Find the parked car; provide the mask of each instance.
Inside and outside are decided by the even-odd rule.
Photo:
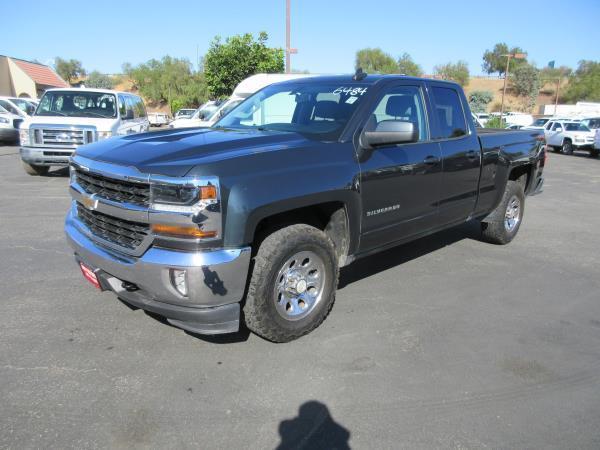
[[[490,118],[490,114],[488,113],[477,113],[475,114],[474,114],[478,121],[484,126],[485,126],[487,122]]]
[[[0,96],[0,105],[6,108],[6,104],[10,104],[13,108],[12,113],[21,115],[23,117],[28,117],[34,113],[36,107],[25,99],[14,97]],[[16,108],[16,111],[13,109]]]
[[[511,111],[504,114],[504,119],[507,125],[517,125],[526,126],[531,125],[534,121],[532,115],[524,113],[518,112],[513,112]]]
[[[192,116],[196,110],[197,109],[186,108],[182,108],[184,109],[179,109],[174,115],[174,119],[184,118],[188,118]]]
[[[256,74],[245,79],[237,85],[230,98],[219,104],[218,108],[209,113],[198,116],[192,120],[179,121],[171,124],[173,128],[202,127],[210,127],[245,99],[267,86],[276,82],[294,79],[304,78],[312,76],[307,74]]]
[[[550,120],[544,128],[545,138],[547,145],[557,151],[561,151],[565,154],[572,154],[574,150],[585,150],[589,151],[591,156],[598,156],[597,150],[594,149],[594,143],[595,133],[582,123],[576,121],[554,120]]]
[[[177,118],[169,123],[169,128],[182,128],[202,126],[207,121],[223,102],[221,101],[208,101],[199,107],[192,116],[189,116]]]
[[[521,129],[525,127],[523,125],[513,124],[505,127],[505,129],[514,130],[519,130]]]
[[[99,89],[75,88],[77,89],[51,89],[46,91],[35,114],[24,121],[20,126],[21,158],[26,172],[31,175],[45,175],[51,166],[63,166],[68,165],[70,157],[79,146],[116,136],[147,131],[150,127],[143,101],[139,96],[130,93]]]
[[[523,125],[522,129],[535,129],[542,130],[549,120],[551,120],[551,117],[542,117],[534,120],[530,125],[524,126]]]
[[[473,219],[481,221],[483,239],[496,244],[507,244],[516,236],[523,219],[525,197],[542,189],[545,154],[542,132],[475,129],[466,97],[458,83],[401,76],[367,75],[359,71],[353,76],[309,77],[271,84],[245,100],[209,129],[158,131],[150,139],[139,137],[118,138],[81,147],[72,158],[70,191],[73,201],[65,222],[66,235],[85,278],[101,290],[114,291],[124,302],[165,317],[170,324],[197,333],[213,334],[237,331],[242,316],[251,330],[269,340],[279,342],[294,340],[319,326],[332,308],[340,267],[365,256]]]
[[[19,138],[19,133],[18,129],[23,119],[19,116],[11,113],[1,106],[0,107],[0,142],[13,143],[18,142]]]
[[[600,129],[600,117],[588,117],[581,119],[581,123],[587,127],[592,130],[595,130]]]
[[[169,116],[167,113],[157,112],[149,112],[148,114],[148,118],[150,125],[158,127],[160,127],[169,123]]]

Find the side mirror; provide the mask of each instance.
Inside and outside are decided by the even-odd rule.
[[[129,109],[127,111],[126,109],[125,115],[121,118],[124,120],[131,120],[134,118],[133,111],[134,110]]]
[[[360,142],[362,147],[369,149],[379,146],[417,142],[419,134],[417,126],[411,122],[392,120],[384,120],[378,124],[374,131],[366,131],[362,133]]]

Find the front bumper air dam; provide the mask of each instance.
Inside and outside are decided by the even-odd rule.
[[[57,165],[58,166],[65,166],[69,164],[69,157],[76,151],[72,148],[30,147],[21,146],[20,149],[21,160],[29,164],[44,166],[44,165],[51,166]]]
[[[174,326],[199,334],[216,334],[236,332],[239,328],[240,312],[240,305],[244,292],[250,259],[250,247],[194,252],[181,252],[151,247],[142,257],[133,257],[111,251],[97,245],[77,227],[76,220],[70,212],[66,219],[65,228],[67,240],[75,252],[76,261],[83,263],[95,272],[103,290],[111,290],[123,301],[141,309],[163,316]],[[186,269],[188,276],[188,297],[181,296],[171,284],[170,269]],[[132,283],[136,289],[131,289]]]

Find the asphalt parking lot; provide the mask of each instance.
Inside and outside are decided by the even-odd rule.
[[[477,229],[472,223],[386,252],[358,262],[343,271],[337,301],[329,318],[313,333],[293,343],[275,345],[247,333],[217,338],[192,336],[138,310],[131,310],[110,294],[98,292],[82,278],[63,236],[63,218],[68,206],[67,171],[54,171],[47,177],[30,177],[21,169],[16,147],[0,147],[0,289],[3,307],[0,322],[0,448],[278,448],[545,448],[600,448],[600,160],[582,156],[549,155],[544,194],[527,200],[524,223],[516,240],[509,246],[494,246],[477,241]]]

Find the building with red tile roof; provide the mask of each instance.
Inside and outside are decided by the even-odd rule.
[[[69,87],[69,84],[62,79],[53,69],[48,66],[38,63],[11,57],[0,55],[0,95],[38,99],[43,94],[46,89],[52,88]]]

